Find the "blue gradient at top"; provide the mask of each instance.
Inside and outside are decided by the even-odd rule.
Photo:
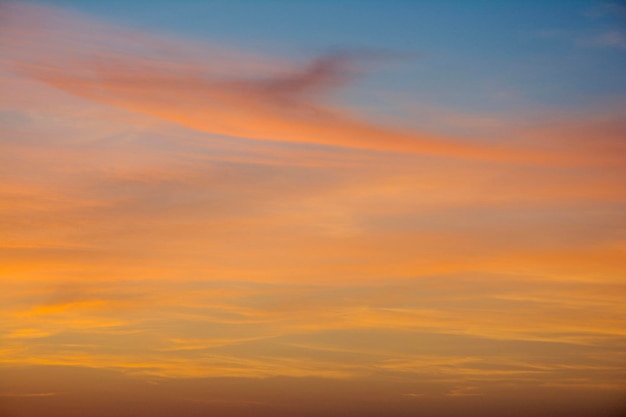
[[[381,90],[402,95],[411,100],[461,111],[490,112],[512,112],[531,109],[539,111],[555,108],[575,108],[613,99],[626,93],[626,39],[621,45],[618,38],[626,33],[616,4],[577,0],[545,1],[219,1],[133,1],[59,0],[38,2],[66,7],[126,25],[216,43],[301,57],[308,56],[334,48],[365,48],[411,54],[419,54],[420,58],[384,69],[362,81],[358,87],[371,91]],[[613,43],[606,41],[611,34],[618,39]]]

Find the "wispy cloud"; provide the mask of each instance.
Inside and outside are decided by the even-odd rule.
[[[15,3],[2,5],[0,76],[2,132],[0,139],[0,217],[3,221],[0,258],[3,290],[0,296],[0,341],[3,365],[64,366],[121,370],[136,375],[164,378],[319,378],[336,381],[410,381],[389,396],[415,400],[422,392],[415,382],[425,377],[424,397],[473,397],[491,385],[623,385],[624,251],[624,117],[619,107],[517,123],[488,114],[476,117],[441,111],[435,122],[452,124],[469,134],[463,139],[376,123],[356,114],[348,105],[333,104],[332,94],[350,83],[371,62],[385,61],[387,57],[343,50],[303,62],[236,51],[117,28],[49,7]]]
[[[526,146],[495,146],[428,133],[372,124],[349,111],[320,101],[319,96],[332,90],[350,80],[358,63],[366,59],[379,59],[378,55],[350,52],[335,52],[303,64],[287,63],[279,59],[264,59],[239,53],[224,57],[220,49],[208,48],[203,60],[189,54],[184,43],[165,42],[156,37],[125,32],[119,33],[117,29],[89,24],[55,9],[11,4],[3,9],[9,22],[20,22],[3,28],[4,48],[11,66],[20,73],[78,97],[171,122],[199,131],[214,134],[291,143],[308,143],[383,151],[507,161],[548,163],[568,157],[567,153],[533,149]],[[130,36],[137,39],[136,45],[125,41]],[[258,72],[250,75],[250,68]]]
[[[457,388],[449,392],[447,395],[453,397],[457,397],[479,396],[483,395],[479,392],[477,387],[470,386],[466,386],[466,387]]]
[[[12,393],[14,392],[4,393],[0,392],[0,397],[21,398],[45,397],[50,397],[58,395],[58,393],[54,392],[32,393]]]
[[[615,2],[597,2],[590,7],[584,15],[594,24],[589,28],[582,30],[576,30],[557,28],[552,28],[535,31],[535,36],[543,39],[568,42],[584,48],[603,48],[626,49],[626,34],[624,31],[624,23],[626,23],[626,8],[623,4]]]
[[[611,29],[603,32],[585,37],[580,39],[579,42],[581,45],[595,47],[604,47],[611,48],[626,49],[626,33],[619,29]]]

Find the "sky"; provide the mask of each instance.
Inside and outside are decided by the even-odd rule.
[[[150,416],[425,416],[532,416],[616,417],[626,411],[626,78],[626,3],[594,1],[279,1],[52,0],[0,2],[0,415],[9,417]]]

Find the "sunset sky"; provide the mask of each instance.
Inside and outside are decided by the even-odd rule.
[[[53,0],[0,2],[0,417],[330,416],[475,417],[517,416],[618,417],[626,406],[626,3],[582,1],[436,1]]]

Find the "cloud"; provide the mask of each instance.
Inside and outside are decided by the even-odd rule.
[[[225,83],[228,89],[244,91],[252,95],[259,95],[265,100],[275,105],[287,106],[292,105],[302,105],[301,101],[309,95],[318,94],[322,91],[327,90],[331,91],[338,86],[349,80],[348,68],[352,65],[349,54],[334,53],[329,55],[320,57],[315,59],[304,67],[297,69],[294,73],[282,74],[271,78],[234,81],[229,81]]]
[[[590,24],[588,28],[581,30],[572,30],[555,28],[539,30],[535,32],[536,36],[543,39],[562,41],[569,42],[580,47],[589,48],[611,48],[621,50],[626,49],[626,32],[624,32],[626,21],[626,6],[620,2],[601,1],[591,5],[583,15],[591,20],[586,23]]]
[[[447,393],[447,396],[454,397],[465,397],[482,396],[483,394],[479,392],[479,388],[474,386],[468,386],[464,387],[456,388]]]
[[[223,59],[222,53],[217,50],[208,54],[205,62],[185,52],[188,47],[161,41],[154,37],[132,34],[97,24],[91,28],[87,21],[49,7],[10,4],[4,7],[5,20],[11,23],[1,29],[7,63],[19,73],[79,97],[172,122],[206,133],[293,143],[308,143],[383,151],[489,159],[531,160],[540,157],[527,150],[514,150],[477,144],[422,132],[416,132],[371,124],[343,109],[319,103],[315,98],[347,82],[355,72],[351,69],[360,61],[380,58],[353,52],[337,52],[317,58],[301,66],[281,66],[279,59],[270,72],[253,57]],[[130,35],[141,48],[126,40]],[[251,75],[249,68],[256,68],[258,72]],[[231,69],[227,76],[224,69]]]
[[[606,16],[613,17],[618,19],[622,19],[626,18],[626,5],[623,4],[623,2],[609,1],[604,1],[594,5],[595,7],[587,14],[591,17],[597,18],[608,17]]]
[[[347,109],[334,106],[320,99],[352,80],[364,62],[390,59],[393,55],[363,51],[336,51],[304,63],[294,63],[284,59],[262,57],[211,46],[192,45],[187,41],[167,39],[93,22],[87,18],[50,7],[10,3],[1,9],[7,23],[0,32],[7,68],[77,97],[183,126],[196,131],[210,134],[295,144],[314,144],[369,150],[529,164],[551,165],[574,164],[586,160],[589,156],[567,146],[554,149],[525,141],[483,141],[462,139],[370,123]],[[611,158],[616,154],[598,154],[598,158]]]
[[[54,392],[44,392],[42,393],[0,393],[0,397],[20,398],[45,397],[49,397],[58,395],[58,393]]]
[[[32,328],[25,328],[23,329],[18,329],[11,332],[5,336],[10,339],[14,338],[21,339],[26,339],[46,337],[54,333]]]
[[[622,49],[626,49],[626,34],[622,30],[616,29],[611,29],[597,34],[580,39],[579,42],[581,45],[593,47],[601,47]]]
[[[332,94],[351,82],[371,62],[384,62],[388,57],[341,50],[302,62],[239,52],[115,28],[52,8],[15,4],[2,6],[0,89],[11,99],[2,103],[0,214],[2,218],[0,320],[3,364],[121,369],[130,373],[176,379],[210,377],[266,378],[283,377],[412,382],[392,396],[436,383],[441,396],[471,394],[474,385],[560,383],[573,387],[580,380],[622,382],[624,263],[623,230],[624,123],[621,111],[591,111],[518,124],[489,115],[477,120],[448,112],[437,123],[459,124],[469,135],[463,140],[374,123],[332,102]]]

